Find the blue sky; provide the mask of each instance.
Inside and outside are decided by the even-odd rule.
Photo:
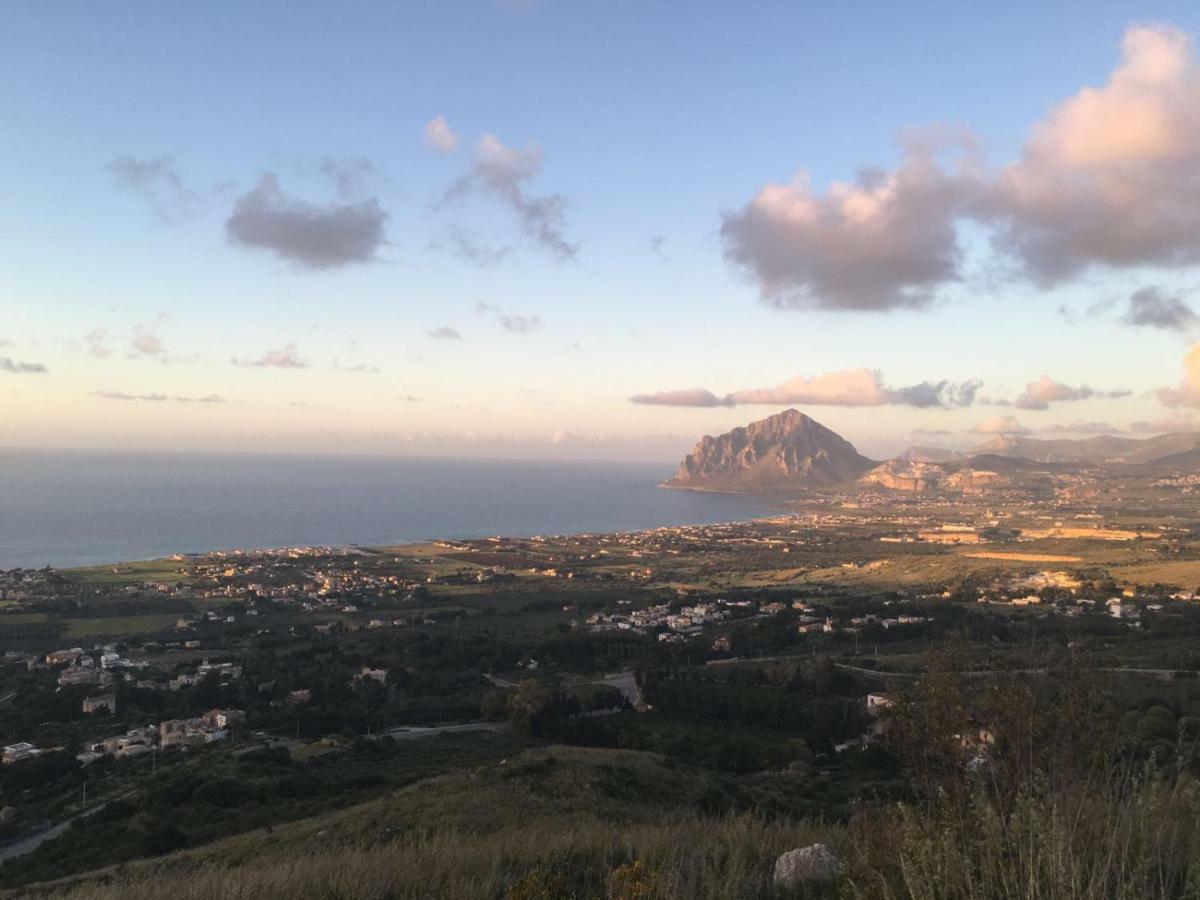
[[[1181,387],[1191,323],[1137,327],[1122,323],[1130,294],[1147,286],[1186,305],[1196,277],[1190,246],[1091,264],[1047,290],[992,248],[1000,213],[954,213],[960,271],[932,284],[922,307],[856,311],[837,293],[855,260],[812,288],[803,275],[814,247],[784,246],[788,309],[763,301],[761,269],[726,259],[732,244],[761,262],[760,231],[722,229],[724,212],[745,224],[758,191],[807,171],[816,197],[866,166],[903,170],[902,134],[936,125],[970,129],[989,167],[1018,161],[1038,124],[1087,86],[1101,87],[1122,62],[1122,40],[1132,26],[1158,22],[1190,37],[1200,33],[1196,4],[1065,3],[1052,5],[860,4],[474,3],[357,4],[5,3],[0,42],[0,244],[1,355],[18,371],[0,371],[0,445],[674,458],[697,437],[797,404],[876,455],[914,442],[970,443],[998,430],[1186,425],[1195,398]],[[230,239],[227,222],[269,172],[287,202],[319,215],[372,202],[387,216],[369,259],[313,269],[265,244]],[[860,368],[879,373],[876,400],[800,403],[688,405],[628,400],[702,387],[717,397]],[[909,405],[893,390],[926,382],[981,382],[970,404]],[[554,232],[578,251],[568,259],[523,229],[522,213],[560,196]],[[1044,375],[1061,387],[1044,408],[1004,409]],[[479,162],[486,134],[507,147],[499,189]],[[324,162],[366,161],[353,191],[340,194]],[[454,152],[435,152],[422,132],[439,115],[458,138]],[[158,163],[137,189],[117,182],[113,162]],[[455,233],[501,259],[482,266],[453,251]],[[186,211],[162,181],[167,172],[187,195]],[[437,328],[455,328],[457,340],[429,336]]]

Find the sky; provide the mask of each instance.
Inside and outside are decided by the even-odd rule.
[[[676,460],[699,438],[796,406],[880,459],[913,444],[967,447],[1004,433],[1058,438],[1200,429],[1200,56],[1200,7],[1194,3],[824,4],[452,0],[440,3],[0,3],[0,447]]]

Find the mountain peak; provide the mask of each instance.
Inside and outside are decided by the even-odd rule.
[[[807,415],[795,409],[789,409],[715,437],[705,435],[682,462],[667,486],[707,490],[756,492],[795,491],[852,481],[874,465],[843,438]]]

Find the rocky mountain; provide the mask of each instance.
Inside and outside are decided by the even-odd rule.
[[[704,436],[664,486],[702,490],[748,492],[788,492],[852,482],[877,464],[857,452],[854,446],[831,430],[794,408],[716,437]]]
[[[872,469],[859,480],[866,485],[875,485],[894,490],[917,492],[927,491],[938,486],[947,475],[947,467],[924,461],[898,457]]]

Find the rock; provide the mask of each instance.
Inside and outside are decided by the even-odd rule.
[[[706,490],[756,492],[799,491],[853,481],[875,465],[839,435],[807,416],[793,409],[733,430],[718,437],[706,436],[697,443],[691,454],[683,460],[675,476],[664,484],[674,487]]]
[[[835,879],[841,874],[842,864],[838,856],[825,845],[819,843],[785,852],[777,859],[774,870],[773,884],[777,887],[788,887],[816,881],[825,881]]]

